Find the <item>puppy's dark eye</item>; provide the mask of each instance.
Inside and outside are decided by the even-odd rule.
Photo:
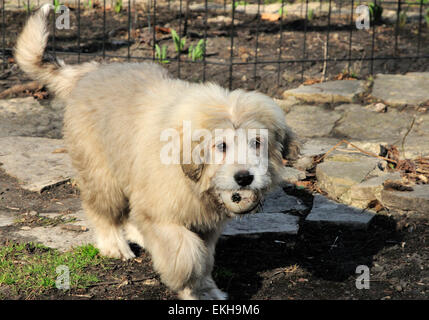
[[[220,152],[221,152],[225,153],[227,149],[227,146],[225,142],[220,142],[222,143],[218,143],[216,146],[217,150]]]
[[[250,139],[249,146],[252,148],[257,150],[260,149],[260,145],[261,145],[259,138],[256,138],[251,140]]]

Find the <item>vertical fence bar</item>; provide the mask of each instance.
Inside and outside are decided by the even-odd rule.
[[[324,61],[323,76],[323,80],[325,80],[328,67],[329,53],[329,40],[330,36],[331,20],[332,0],[329,0],[328,18],[328,22],[326,36],[325,46]]]
[[[153,20],[152,37],[152,43],[153,41],[152,50],[152,59],[155,60],[155,48],[157,43],[156,32],[156,0],[154,0],[153,3]],[[163,58],[161,57],[160,57],[161,59]]]
[[[257,18],[256,35],[255,44],[254,65],[253,76],[255,88],[256,88],[256,84],[257,78],[256,80],[257,74],[258,57],[259,41],[259,33],[261,17],[260,16],[260,8],[261,0],[258,0],[257,13]]]
[[[375,13],[374,13],[371,21],[372,25],[372,35],[371,46],[371,50],[370,69],[370,74],[373,75],[374,71],[374,58],[375,40],[376,31],[375,24]],[[376,8],[377,5],[377,0],[374,0],[374,4]]]
[[[54,12],[52,16],[52,26],[53,30],[52,33],[53,35],[52,40],[53,46],[53,50],[52,50],[54,58],[56,58],[56,27],[55,23],[56,17],[55,13],[56,15],[55,9]],[[55,0],[53,0],[52,4],[55,5]]]
[[[106,42],[106,0],[103,0],[103,29],[102,46],[102,51],[103,61],[105,58],[106,54],[106,50],[105,46]]]
[[[282,56],[282,52],[283,34],[283,26],[284,8],[285,0],[282,0],[281,7],[280,24],[280,28],[279,33],[280,31],[279,40],[278,54],[278,58],[279,64],[278,62],[277,77],[277,84],[279,87],[280,83],[280,79],[281,65],[280,61]]]
[[[6,58],[6,43],[5,34],[6,30],[5,19],[5,0],[2,0],[2,42],[3,60],[3,65],[2,67],[3,71],[5,70],[7,65]]]
[[[339,0],[339,18],[341,18],[342,4],[342,0]]]
[[[352,46],[352,40],[354,24],[353,25],[354,19],[353,20],[354,8],[354,0],[352,0],[351,4],[350,23],[350,29],[349,40],[348,57],[348,61],[347,72],[350,73],[351,64]]]
[[[304,29],[303,42],[303,46],[302,59],[306,59],[306,40],[307,32],[308,14],[308,0],[306,0],[305,12],[304,23]],[[303,81],[304,77],[305,62],[302,62],[301,65],[301,81]]]
[[[179,38],[178,51],[178,55],[177,62],[178,60],[177,75],[179,79],[181,75],[181,60],[180,62],[181,57],[181,53],[180,46],[182,34],[182,0],[180,0],[179,9],[179,32],[178,34]]]
[[[204,22],[204,42],[203,61],[203,74],[202,81],[205,82],[206,80],[206,68],[207,64],[206,59],[207,41],[207,30],[208,12],[208,0],[205,0],[205,14],[203,24]]]
[[[230,40],[230,56],[229,75],[229,88],[231,91],[232,87],[232,83],[233,65],[233,59],[234,35],[234,30],[235,10],[235,0],[232,0],[232,15],[231,28],[230,33],[231,31]]]
[[[395,41],[394,52],[394,56],[396,57],[398,53],[398,45],[399,27],[399,23],[401,8],[401,0],[398,0],[397,11],[397,16],[395,30]]]
[[[130,61],[130,52],[131,34],[131,0],[128,0],[128,23],[127,30],[128,28],[127,41],[127,61]]]
[[[77,35],[78,47],[78,63],[80,63],[81,55],[81,11],[80,0],[78,0],[78,10],[77,22],[78,24],[77,29],[78,37]]]
[[[420,57],[421,38],[422,25],[423,9],[423,0],[420,0],[419,13],[419,22],[418,33],[417,50],[417,56]]]

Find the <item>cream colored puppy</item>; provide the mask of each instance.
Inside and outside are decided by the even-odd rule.
[[[64,135],[72,162],[77,171],[83,205],[89,219],[95,226],[97,245],[103,255],[127,259],[135,257],[126,240],[136,242],[150,252],[154,266],[161,276],[162,281],[184,299],[224,299],[228,296],[218,289],[211,276],[213,266],[215,245],[225,222],[236,215],[255,212],[265,192],[277,182],[283,167],[282,156],[286,156],[292,147],[291,134],[285,124],[285,115],[272,99],[258,92],[228,91],[214,84],[195,84],[172,78],[164,69],[152,63],[104,64],[88,63],[74,66],[44,62],[42,58],[48,39],[47,20],[51,6],[45,5],[29,19],[17,42],[15,58],[22,70],[46,85],[66,102]],[[239,154],[239,133],[251,131],[257,133],[240,150],[253,155],[254,161],[227,161],[229,156]],[[184,126],[191,125],[191,138],[198,130],[204,134],[189,142]],[[168,132],[177,134],[176,144],[165,138]],[[189,150],[193,153],[189,162],[183,160]],[[223,139],[215,134],[216,130],[224,130]],[[194,152],[196,145],[204,152]],[[260,166],[265,158],[266,166]]]

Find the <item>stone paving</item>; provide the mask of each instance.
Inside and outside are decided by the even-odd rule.
[[[284,171],[283,188],[315,175],[317,188],[324,194],[315,194],[311,205],[294,196],[286,194],[282,188],[277,188],[267,195],[263,206],[259,213],[231,221],[225,228],[223,236],[253,236],[268,233],[280,233],[297,234],[301,223],[335,224],[357,228],[367,228],[376,213],[367,208],[372,201],[379,201],[386,209],[413,214],[429,215],[429,184],[414,185],[409,191],[388,190],[383,186],[386,181],[401,181],[401,173],[385,170],[387,164],[384,160],[364,154],[346,143],[332,150],[341,139],[346,139],[363,150],[378,154],[382,145],[395,144],[404,158],[429,157],[429,92],[428,87],[429,73],[411,73],[404,75],[377,75],[372,85],[360,80],[331,81],[297,88],[284,92],[284,100],[276,100],[286,113],[286,122],[296,134],[301,146],[301,155],[294,165]],[[45,107],[32,98],[0,100],[0,167],[9,175],[17,178],[22,188],[41,193],[45,188],[65,182],[75,176],[61,138],[62,107],[56,101]],[[84,213],[79,204],[67,203],[61,206],[49,208],[50,212],[32,213],[49,218],[63,217],[68,221],[54,226],[24,226],[7,233],[7,237],[14,240],[35,241],[63,250],[93,241],[93,229],[86,221]],[[0,202],[0,232],[15,224],[24,213],[8,209],[8,204]],[[328,155],[314,169],[314,157],[322,155],[329,151]]]

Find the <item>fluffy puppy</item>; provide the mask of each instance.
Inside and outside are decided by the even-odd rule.
[[[228,296],[218,289],[211,276],[214,260],[215,245],[225,222],[236,215],[255,212],[265,192],[279,181],[283,167],[282,159],[293,149],[292,135],[286,126],[284,112],[268,97],[259,93],[240,90],[228,91],[215,84],[195,84],[172,78],[162,67],[149,63],[128,63],[107,65],[92,63],[70,66],[61,62],[56,64],[43,61],[43,54],[48,40],[47,19],[51,6],[45,5],[30,17],[17,42],[15,56],[20,67],[32,77],[47,85],[57,96],[65,101],[64,135],[70,157],[78,173],[78,182],[84,208],[89,219],[95,227],[97,245],[102,255],[126,259],[135,257],[126,240],[136,242],[150,252],[155,268],[159,273],[163,282],[183,299],[224,299]],[[255,137],[240,147],[258,161],[227,161],[228,157],[239,153],[238,132],[256,132]],[[216,130],[224,132],[222,138],[215,134]],[[190,151],[192,161],[184,161]],[[260,159],[268,160],[264,169]],[[215,157],[221,161],[207,161]]]

